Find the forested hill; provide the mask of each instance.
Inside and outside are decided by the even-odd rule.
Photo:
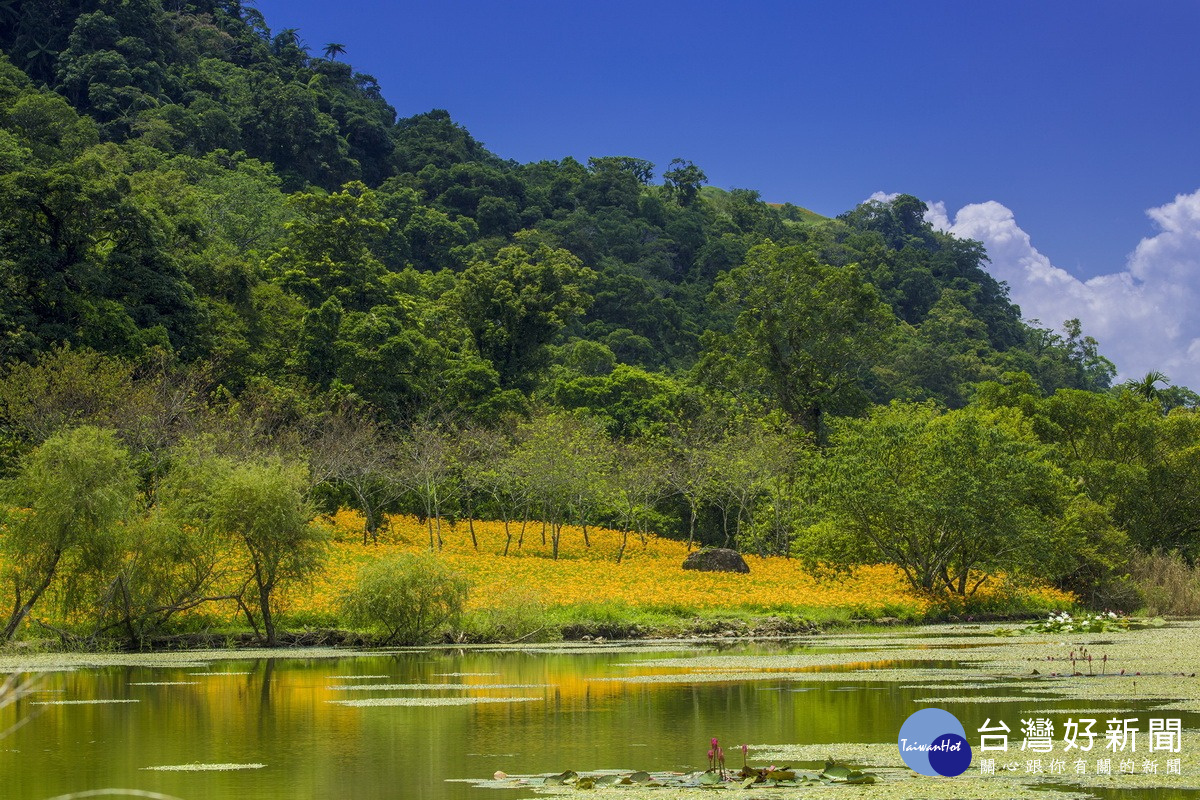
[[[1105,389],[1114,371],[1076,326],[1064,337],[1024,323],[1002,286],[987,274],[982,247],[930,229],[915,197],[867,203],[831,221],[791,205],[767,205],[754,190],[708,188],[702,168],[682,159],[661,168],[635,157],[611,156],[520,164],[497,157],[441,109],[398,119],[373,77],[353,71],[340,44],[307,46],[296,29],[271,30],[259,12],[237,2],[10,0],[0,6],[0,265],[4,282],[0,348],[5,362],[28,362],[63,344],[137,361],[152,352],[183,365],[204,364],[209,379],[235,396],[251,385],[312,396],[332,390],[362,399],[394,421],[455,409],[486,422],[540,403],[592,408],[623,430],[671,412],[681,395],[727,395],[753,407],[780,409],[812,431],[825,413],[858,413],[870,402],[929,398],[953,407],[963,405],[976,382],[1024,371],[1047,393],[1061,387]]]

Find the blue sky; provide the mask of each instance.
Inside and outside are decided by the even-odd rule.
[[[714,186],[756,188],[768,201],[789,201],[832,216],[878,192],[908,192],[935,204],[935,222],[965,235],[969,232],[1013,261],[995,265],[1026,312],[1052,325],[1078,315],[1108,353],[1117,347],[1122,373],[1168,366],[1200,387],[1200,328],[1183,319],[1171,352],[1147,353],[1148,331],[1165,312],[1160,301],[1180,296],[1174,283],[1145,298],[1147,282],[1184,272],[1200,294],[1200,171],[1200,3],[1194,2],[712,2],[495,2],[389,3],[364,0],[258,0],[272,30],[295,26],[315,54],[328,42],[343,42],[354,68],[374,75],[401,116],[444,107],[494,152],[517,161],[626,154],[650,159],[662,170],[673,157],[687,157],[705,170]],[[1163,221],[1181,220],[1186,229],[1170,246],[1177,262],[1140,269],[1132,259],[1143,242],[1164,235]],[[1112,304],[1128,306],[1142,301],[1142,317],[1114,321]],[[1052,268],[1062,303],[1048,302],[1047,270]],[[1138,298],[1111,293],[1119,284]],[[1154,221],[1147,212],[1171,206]]]

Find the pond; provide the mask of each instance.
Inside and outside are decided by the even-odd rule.
[[[437,800],[534,797],[528,787],[496,793],[470,783],[502,771],[513,775],[606,769],[703,770],[710,737],[721,737],[731,767],[741,767],[740,744],[752,744],[751,760],[759,764],[790,745],[821,745],[837,757],[844,742],[895,746],[898,729],[913,710],[939,704],[957,714],[972,737],[986,719],[1005,719],[1015,730],[1033,711],[1063,717],[1081,710],[1149,709],[1139,701],[1088,700],[1050,694],[971,658],[994,647],[996,638],[884,635],[765,643],[658,643],[642,646],[602,644],[513,648],[439,649],[357,653],[333,650],[42,658],[24,666],[39,669],[35,691],[0,711],[0,732],[19,721],[25,723],[0,739],[0,795],[9,800],[41,800],[81,790],[115,787],[157,792],[188,800],[235,798],[423,798]],[[819,747],[789,763],[820,766]],[[1189,797],[1191,793],[1145,789],[1143,797]],[[1200,722],[1194,711],[1175,711],[1189,730]]]

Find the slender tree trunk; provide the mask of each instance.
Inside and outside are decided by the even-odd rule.
[[[552,522],[551,526],[552,544],[553,560],[557,560],[558,556],[561,531],[561,524]]]
[[[506,509],[503,513],[504,528],[506,539],[503,555],[508,556],[510,546],[512,541],[512,535],[510,527],[510,523]]]
[[[518,540],[518,550],[522,550],[524,535],[528,519],[528,508],[526,508],[523,517]]]
[[[364,517],[363,546],[367,545],[369,536],[373,535],[371,510],[369,504],[360,488],[356,486],[353,488],[355,496],[363,511]]]
[[[621,564],[623,557],[627,545],[629,532],[627,528],[624,528],[622,532],[622,542],[616,558],[616,564]]]
[[[433,509],[436,533],[437,547],[439,551],[443,548],[443,541],[441,533],[440,502],[438,498],[436,488],[433,490]]]
[[[689,501],[689,536],[687,544],[687,551],[690,552],[693,547],[695,528],[697,517],[695,505]]]
[[[124,576],[123,574],[118,580],[124,615],[124,623],[129,639],[130,646],[140,646],[142,638],[135,629],[133,621],[133,616],[131,599]]]
[[[271,584],[259,586],[259,598],[265,635],[266,637],[265,646],[270,647],[277,647],[276,629],[271,610],[270,598],[273,587]]]
[[[474,517],[472,505],[469,498],[467,502],[468,522],[469,530],[474,550],[478,551],[479,547],[473,523],[474,521]]]
[[[6,627],[0,634],[0,643],[9,641],[53,579],[57,565],[61,557],[61,550],[55,550],[50,566],[47,570],[42,581],[35,589],[32,595],[22,604],[14,605],[14,610]],[[19,594],[17,602],[19,603]]]
[[[584,543],[586,548],[590,548],[590,542],[588,534],[586,518],[581,516],[581,523]]]
[[[543,518],[541,525],[541,533],[542,545],[545,546],[546,544],[546,537],[547,523]]]

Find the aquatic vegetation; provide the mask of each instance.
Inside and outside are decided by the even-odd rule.
[[[141,701],[137,699],[82,699],[78,700],[31,701],[30,705],[64,706],[69,705],[94,705],[127,704],[140,703]]]
[[[192,686],[199,685],[199,682],[195,681],[151,681],[149,682],[131,682],[129,686]]]
[[[602,787],[620,790],[648,789],[667,790],[738,788],[786,788],[790,787],[875,784],[879,776],[828,759],[820,773],[772,765],[758,769],[744,767],[738,774],[728,771],[722,766],[710,766],[706,771],[685,773],[675,772],[624,771],[602,770],[584,773],[568,770],[558,774],[531,776],[511,776],[501,772],[494,775],[491,780],[479,781],[476,785],[494,788],[515,788],[572,787],[583,791]],[[720,764],[722,753],[718,743],[710,751],[710,764]]]
[[[548,688],[550,684],[446,684],[356,684],[325,687],[330,691],[405,691],[488,690],[513,689],[541,689]]]
[[[247,763],[243,764],[233,763],[226,763],[204,764],[198,763],[194,764],[169,765],[145,767],[141,769],[148,771],[170,771],[179,772],[202,771],[229,771],[259,769],[265,768],[267,764],[255,763]]]
[[[328,700],[327,703],[351,707],[376,707],[391,706],[414,707],[458,706],[467,706],[479,704],[514,703],[540,701],[544,698],[536,697],[453,697],[431,698],[407,697],[389,697],[387,698],[373,698],[358,700]]]
[[[1162,627],[1166,623],[1161,617],[1145,620],[1139,620],[1111,611],[1096,613],[1085,613],[1075,617],[1066,611],[1049,614],[1046,619],[1025,627],[1021,632],[1034,633],[1095,633],[1127,630],[1148,627]],[[999,636],[1010,632],[998,631]]]

